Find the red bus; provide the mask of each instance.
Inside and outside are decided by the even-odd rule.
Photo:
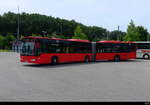
[[[87,40],[71,39],[63,39],[55,38],[37,37],[33,37],[29,36],[31,37],[26,37],[22,39],[22,47],[20,55],[21,55],[20,58],[21,62],[25,62],[39,64],[47,64],[51,63],[53,64],[71,62],[77,62],[79,61],[84,62],[82,61],[87,62],[101,60],[113,60],[117,61],[122,60],[135,59],[136,57],[136,51],[134,43],[130,42],[111,41],[107,41],[91,42]]]
[[[91,61],[92,50],[91,47],[91,42],[87,40],[71,39],[65,39],[53,38],[35,37],[27,37],[21,40],[23,41],[23,42],[21,54],[21,62],[35,63],[38,64],[46,64],[50,63],[54,64],[59,63],[72,62],[83,61],[87,61],[85,62]]]
[[[115,41],[100,41],[96,43],[96,60],[111,60],[118,61],[122,60],[135,59],[136,57],[136,48],[135,43],[131,42]]]

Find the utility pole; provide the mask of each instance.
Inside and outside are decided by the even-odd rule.
[[[109,40],[109,31],[107,31],[107,40]]]
[[[116,39],[120,40],[120,26],[118,24],[118,37],[117,35],[118,38]]]
[[[17,33],[17,39],[19,40],[20,28],[20,18],[19,14],[20,16],[19,9],[19,5],[18,8],[18,20]]]
[[[62,36],[63,34],[62,25],[62,21],[60,24],[60,30]]]
[[[42,31],[42,37],[47,37],[47,31]]]

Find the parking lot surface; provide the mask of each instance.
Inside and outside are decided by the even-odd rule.
[[[15,53],[0,53],[0,101],[103,101],[107,102],[118,101],[150,101],[150,60],[145,60],[139,59],[126,61],[116,62],[108,62],[104,61],[92,63],[77,63],[53,65],[40,65],[28,64],[20,63],[19,58],[19,54]]]

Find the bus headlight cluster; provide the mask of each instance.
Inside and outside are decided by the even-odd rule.
[[[31,61],[36,61],[36,59],[31,59]]]

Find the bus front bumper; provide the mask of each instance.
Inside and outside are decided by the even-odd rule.
[[[31,56],[21,56],[20,58],[20,62],[25,62],[29,63],[40,64],[40,58],[39,57]]]

